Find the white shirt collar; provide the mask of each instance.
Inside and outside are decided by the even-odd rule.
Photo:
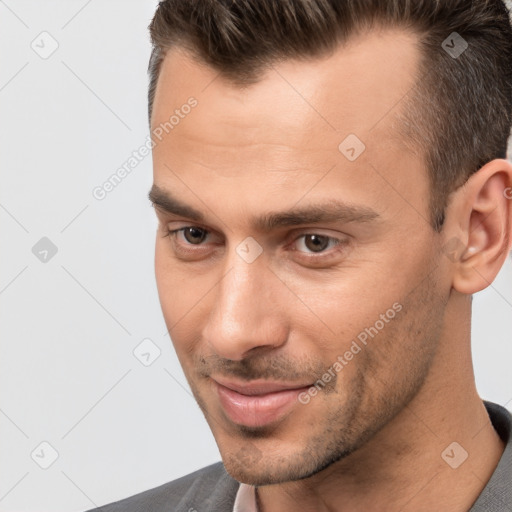
[[[234,504],[233,512],[258,512],[257,508],[255,490],[254,486],[242,483],[241,483],[237,492]]]

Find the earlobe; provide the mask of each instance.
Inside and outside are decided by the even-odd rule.
[[[508,196],[507,191],[512,184],[512,165],[507,160],[497,159],[488,163],[468,179],[462,191],[463,197],[457,210],[460,221],[458,226],[461,228],[460,239],[465,241],[464,246],[455,262],[456,267],[453,277],[453,287],[461,293],[472,294],[488,287],[494,280],[502,266],[510,250],[512,239],[512,201]]]

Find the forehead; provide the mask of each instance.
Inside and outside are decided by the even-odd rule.
[[[328,56],[304,60],[286,60],[273,63],[263,74],[257,83],[242,88],[225,79],[219,71],[199,62],[179,47],[168,52],[162,65],[153,107],[152,128],[168,121],[170,114],[190,97],[196,98],[200,106],[194,112],[194,123],[183,123],[176,132],[184,136],[207,135],[212,143],[224,144],[227,140],[239,146],[249,143],[282,142],[286,145],[302,145],[311,140],[311,135],[319,134],[318,140],[324,140],[326,135],[335,135],[334,140],[346,133],[356,133],[361,139],[388,135],[395,115],[399,113],[405,97],[415,85],[419,59],[416,35],[404,29],[380,28],[354,36]]]
[[[167,125],[168,129],[153,149],[155,183],[168,190],[174,190],[201,208],[208,204],[226,216],[238,218],[241,211],[257,211],[263,208],[280,209],[293,206],[297,201],[315,201],[334,195],[344,201],[365,204],[400,220],[402,209],[409,209],[413,202],[417,211],[426,211],[429,193],[427,176],[419,156],[401,144],[393,125],[404,99],[414,86],[419,62],[416,36],[403,31],[383,29],[356,36],[328,56],[316,59],[276,61],[262,76],[259,81],[244,88],[232,84],[218,71],[198,62],[178,47],[168,53],[163,63],[154,101],[152,131]],[[352,162],[343,152],[343,145],[364,151]],[[193,108],[183,108],[191,98],[196,102]],[[236,207],[229,204],[238,198]],[[170,116],[175,117],[169,129]],[[406,201],[396,201],[397,195]]]

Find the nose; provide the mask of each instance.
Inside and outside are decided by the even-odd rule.
[[[234,251],[228,263],[223,277],[217,285],[211,296],[213,306],[202,333],[204,341],[215,354],[222,358],[233,360],[243,360],[251,351],[276,349],[286,342],[288,332],[285,315],[280,314],[279,301],[279,286],[284,286],[267,267],[262,256],[249,264]]]

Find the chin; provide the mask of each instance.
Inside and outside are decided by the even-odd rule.
[[[250,441],[242,442],[240,448],[236,448],[226,451],[221,451],[223,463],[227,472],[236,480],[247,484],[259,486],[266,485],[277,484],[304,479],[316,473],[323,468],[318,468],[314,460],[300,462],[296,460],[292,460],[285,454],[265,454],[253,445]],[[302,462],[310,462],[306,465]]]

